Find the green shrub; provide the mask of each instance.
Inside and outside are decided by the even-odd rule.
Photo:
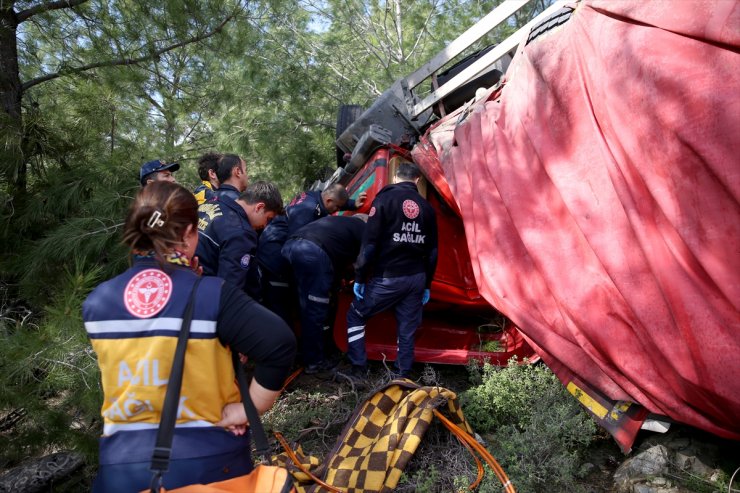
[[[415,493],[435,493],[439,491],[441,477],[441,473],[433,463],[427,467],[416,471],[409,476],[403,476],[399,482],[399,486],[409,485],[413,485]]]
[[[97,464],[97,438],[102,430],[99,413],[102,397],[99,375],[96,359],[85,333],[81,318],[81,302],[97,280],[97,270],[85,275],[69,271],[57,287],[57,294],[46,309],[43,319],[35,319],[32,315],[22,319],[7,317],[0,324],[0,418],[21,413],[24,418],[4,428],[2,435],[4,444],[0,467],[11,467],[26,459],[59,450],[73,450],[84,454],[89,468]]]
[[[544,365],[517,364],[516,360],[512,359],[507,367],[503,368],[484,363],[482,370],[471,376],[471,381],[480,380],[480,384],[465,391],[461,397],[466,417],[476,431],[484,433],[503,425],[514,423],[526,425],[535,411],[531,402],[552,387],[563,388],[552,372]]]
[[[512,481],[519,492],[560,491],[580,491],[577,475],[583,453],[594,438],[596,431],[595,423],[565,389],[550,370],[545,365],[518,365],[511,361],[507,368],[499,368],[485,364],[482,371],[482,384],[463,393],[461,399],[466,417],[477,432],[486,434],[491,442],[489,448]],[[479,492],[501,491],[501,486],[495,475],[488,473],[480,487]]]

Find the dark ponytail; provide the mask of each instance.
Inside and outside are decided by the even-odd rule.
[[[125,222],[123,234],[123,243],[133,250],[146,251],[154,251],[160,260],[174,249],[182,245],[182,240],[188,225],[197,226],[198,219],[197,208],[197,202],[192,193],[180,185],[165,181],[155,181],[142,188],[136,196],[130,208]]]

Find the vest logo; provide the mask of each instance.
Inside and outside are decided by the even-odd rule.
[[[246,254],[241,258],[240,263],[241,267],[245,269],[247,269],[249,266],[251,260],[251,256],[250,254]]]
[[[172,292],[172,282],[169,276],[162,271],[157,269],[148,269],[139,273],[129,281],[124,291],[124,303],[128,311],[133,315],[140,318],[149,318],[159,313],[164,307],[170,299]]]
[[[374,206],[370,209],[369,213],[369,217],[370,217],[374,216],[376,212],[376,208]]]
[[[419,215],[420,209],[418,204],[412,200],[408,199],[403,202],[402,207],[404,215],[409,219],[415,219]]]

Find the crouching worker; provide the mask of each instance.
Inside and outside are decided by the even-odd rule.
[[[104,427],[100,442],[99,469],[92,491],[112,493],[147,490],[153,473],[149,469],[173,358],[185,309],[199,275],[193,269],[197,263],[193,256],[199,239],[197,230],[198,216],[196,199],[187,189],[169,182],[154,182],[143,188],[137,195],[125,221],[123,241],[131,250],[132,266],[122,274],[99,285],[83,303],[83,319],[100,367],[104,398],[102,408]],[[282,320],[238,289],[217,277],[203,277],[197,289],[185,363],[169,470],[164,476],[164,486],[169,489],[191,484],[215,482],[246,474],[252,469],[249,434],[244,434],[246,421],[235,379],[231,351],[246,354],[256,365],[249,395],[260,413],[264,412],[273,405],[294,358],[296,347],[294,335]]]
[[[284,256],[290,263],[298,289],[301,329],[300,348],[306,374],[314,374],[331,369],[333,364],[325,358],[323,330],[327,321],[332,293],[336,278],[358,255],[367,219],[365,213],[352,216],[327,216],[309,223],[298,230],[285,244],[282,250]]]

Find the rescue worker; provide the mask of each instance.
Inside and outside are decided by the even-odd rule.
[[[283,257],[281,251],[288,237],[310,222],[342,210],[357,210],[364,205],[366,198],[365,192],[359,194],[357,200],[350,199],[345,187],[340,184],[332,184],[322,191],[306,191],[296,196],[286,208],[286,217],[277,219],[267,227],[260,237],[258,252],[258,259],[262,273],[263,283],[263,301],[268,308],[277,313],[290,324],[291,299],[293,299],[294,289],[289,265]]]
[[[287,218],[283,215],[275,218],[260,234],[257,252],[257,258],[261,274],[262,288],[262,304],[281,317],[288,325],[292,327],[292,307],[290,302],[294,297],[290,265],[281,252],[287,236]]]
[[[224,194],[216,200],[202,204],[198,209],[198,231],[200,238],[197,254],[205,275],[216,275],[244,290],[256,300],[260,297],[260,283],[257,265],[254,259],[257,248],[257,231],[263,229],[273,217],[282,211],[282,199],[279,191],[274,184],[261,181],[252,184],[235,200]]]
[[[326,324],[334,285],[337,277],[357,258],[368,215],[358,214],[351,216],[327,216],[311,222],[301,228],[287,240],[282,250],[284,257],[290,262],[298,290],[301,328],[300,351],[306,374],[313,374],[331,369],[335,365],[325,358],[323,330]]]
[[[219,187],[220,183],[217,176],[218,163],[223,154],[214,152],[210,152],[203,155],[198,162],[198,173],[202,183],[192,192],[200,205],[217,197],[213,191]]]
[[[156,181],[167,181],[175,183],[176,181],[173,173],[180,169],[180,165],[177,163],[167,163],[163,160],[152,160],[143,164],[140,169],[140,183],[142,187],[146,186],[149,183]]]
[[[287,232],[288,237],[294,234],[298,229],[312,221],[334,213],[340,210],[354,211],[359,209],[364,205],[367,193],[363,192],[359,194],[357,200],[351,199],[343,185],[336,183],[330,185],[322,191],[311,191],[303,192],[294,198],[286,208],[286,214],[288,227]]]
[[[191,192],[179,185],[166,182],[155,182],[141,189],[134,200],[125,221],[123,241],[131,250],[132,266],[122,274],[100,284],[84,301],[82,311],[85,327],[97,356],[104,394],[102,403],[103,435],[100,440],[99,466],[92,492],[119,493],[149,490],[152,473],[149,469],[175,350],[185,308],[199,276],[192,270],[194,255],[199,240],[197,203]],[[181,390],[180,411],[174,430],[172,457],[163,483],[167,490],[191,484],[212,483],[249,473],[253,467],[249,435],[245,433],[245,418],[232,364],[232,351],[244,353],[256,364],[248,394],[259,412],[263,413],[273,405],[293,362],[296,345],[292,332],[280,319],[236,288],[216,277],[203,277],[197,289],[190,340],[187,346]]]
[[[218,161],[216,172],[217,178],[220,184],[218,188],[214,190],[214,194],[219,197],[227,196],[233,200],[237,200],[242,192],[247,188],[248,178],[245,161],[240,156],[233,154],[224,154]]]
[[[367,374],[367,358],[365,346],[365,326],[369,318],[382,311],[393,309],[396,317],[398,349],[395,365],[397,374],[404,377],[410,376],[414,355],[414,333],[421,323],[422,307],[430,299],[430,288],[437,261],[437,224],[434,210],[418,192],[417,184],[422,175],[417,165],[410,163],[401,163],[396,170],[394,184],[386,186],[377,194],[370,209],[368,222],[361,249],[355,265],[356,272],[354,290],[355,297],[347,313],[348,353],[354,377],[364,378]]]

